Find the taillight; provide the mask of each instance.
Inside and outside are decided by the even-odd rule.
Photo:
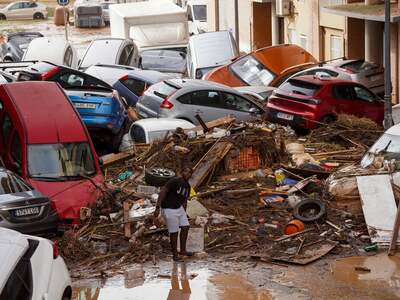
[[[58,243],[59,242],[55,241],[53,243],[53,258],[55,259],[59,256],[59,252]]]
[[[46,80],[50,78],[52,76],[58,72],[59,72],[60,68],[57,66],[53,68],[48,71],[41,74],[41,78],[42,80]]]
[[[169,102],[168,98],[164,100],[163,100],[161,104],[160,103],[160,108],[171,109],[173,106],[174,105],[170,102]]]
[[[126,75],[125,75],[119,79],[121,80],[119,81],[124,81],[129,79],[129,77],[127,73]]]

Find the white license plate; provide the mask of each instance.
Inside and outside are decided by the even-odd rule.
[[[84,103],[74,103],[74,106],[77,108],[93,109],[97,108],[96,107],[96,104]]]
[[[40,210],[40,208],[38,207],[32,207],[28,208],[23,208],[15,210],[14,213],[15,217],[19,217],[26,216],[35,215],[39,214]]]
[[[292,121],[294,117],[294,116],[289,114],[278,112],[277,115],[278,118],[288,120],[288,121]]]

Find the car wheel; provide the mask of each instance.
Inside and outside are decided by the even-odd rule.
[[[326,115],[328,116],[324,116],[320,121],[321,123],[328,124],[332,123],[336,120],[334,116],[330,115]]]
[[[5,57],[3,60],[3,62],[8,63],[12,63],[13,62],[12,58],[8,57]]]
[[[4,14],[0,14],[0,20],[6,20],[6,16]]]
[[[33,19],[37,20],[41,19],[44,19],[44,15],[41,13],[36,13],[33,15]]]
[[[171,178],[175,177],[175,172],[169,169],[158,167],[153,167],[155,168],[146,169],[145,174],[145,181],[148,185],[160,187],[160,186],[164,186]]]
[[[305,223],[307,223],[324,220],[324,219],[326,215],[326,208],[324,203],[317,200],[308,199],[298,202],[293,210],[293,216],[297,219]]]

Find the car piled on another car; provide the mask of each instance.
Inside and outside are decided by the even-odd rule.
[[[234,89],[217,83],[203,80],[185,79],[172,79],[163,81],[153,85],[148,89],[144,93],[137,103],[137,108],[139,115],[145,118],[154,117],[163,117],[183,119],[195,124],[200,123],[195,115],[198,115],[206,122],[220,118],[229,115],[233,115],[237,121],[244,121],[251,120],[264,115],[264,110],[260,104],[247,98]]]
[[[43,37],[42,33],[36,32],[19,32],[7,35],[5,43],[0,44],[0,59],[4,62],[17,62],[21,61],[24,54],[29,44],[33,39]]]
[[[37,80],[53,81],[59,83],[64,89],[78,111],[91,134],[94,139],[102,141],[106,144],[108,149],[112,151],[118,151],[122,137],[129,125],[126,110],[126,105],[120,97],[117,91],[113,89],[110,85],[88,74],[73,69],[44,62],[40,62],[30,66],[19,73],[18,81]]]
[[[175,76],[162,73],[157,71],[145,70],[126,66],[116,65],[106,65],[100,64],[89,67],[85,72],[85,73],[89,74],[106,82],[119,92],[120,96],[124,98],[128,105],[135,106],[139,98],[144,92],[147,89],[153,84],[167,79],[174,78]]]

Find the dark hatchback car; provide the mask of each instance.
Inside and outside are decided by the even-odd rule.
[[[0,45],[0,59],[5,62],[17,62],[21,61],[22,57],[28,46],[31,41],[36,38],[43,37],[42,33],[36,32],[20,32],[16,33],[7,35],[7,41]]]
[[[24,233],[40,233],[54,231],[57,229],[58,219],[57,213],[53,210],[49,199],[31,187],[18,176],[12,172],[4,168],[0,167],[0,227],[9,228]]]

